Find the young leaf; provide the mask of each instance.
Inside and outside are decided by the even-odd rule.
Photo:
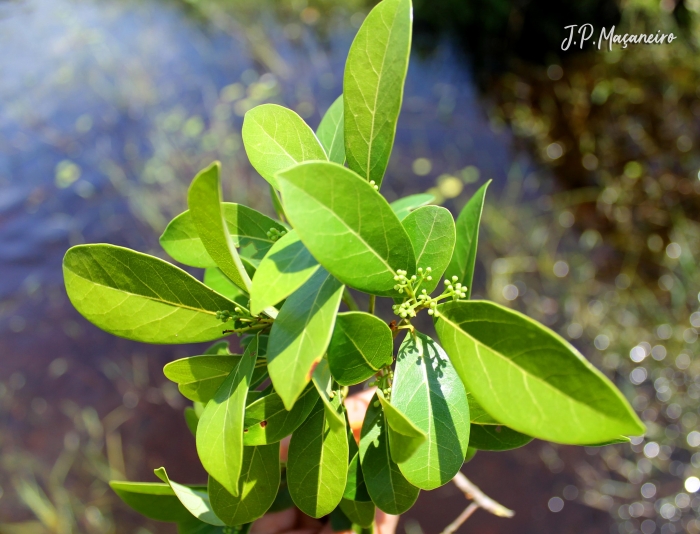
[[[434,489],[450,481],[462,466],[470,439],[469,406],[465,390],[447,355],[439,345],[429,337],[418,332],[414,335],[408,332],[399,350],[392,390],[391,404],[398,409],[417,427],[427,435],[427,439],[406,462],[398,463],[402,473],[413,485],[426,490]]]
[[[183,358],[166,364],[163,369],[164,375],[170,380],[178,384],[178,388],[182,395],[190,400],[205,403],[211,399],[229,374],[240,363],[241,355],[203,355]]]
[[[349,386],[360,383],[368,379],[383,367],[391,364],[393,360],[393,338],[390,328],[382,320],[375,316],[364,312],[348,312],[338,314],[328,350],[328,361],[333,378],[340,384]]]
[[[367,180],[373,180],[380,186],[391,153],[401,106],[411,44],[412,9],[410,0],[383,0],[371,11],[363,23],[351,46],[346,63],[343,84],[345,107],[345,143],[348,166]]]
[[[219,268],[213,267],[205,270],[203,283],[210,288],[236,303],[247,307],[248,299],[244,292],[234,284],[223,273]]]
[[[379,398],[375,395],[369,405],[363,424],[359,450],[363,474],[367,489],[375,505],[384,512],[397,515],[405,512],[412,507],[418,497],[420,490],[405,479],[398,466],[391,458],[387,427],[384,412],[381,406],[375,406]]]
[[[346,485],[348,449],[348,439],[345,425],[335,427],[330,424],[323,403],[317,403],[307,420],[293,433],[289,446],[287,477],[290,494],[298,508],[306,514],[317,518],[329,514],[340,502]],[[340,399],[336,395],[334,402],[339,409]]]
[[[344,108],[343,97],[341,94],[329,108],[324,115],[318,127],[316,134],[320,142],[325,150],[329,160],[342,165],[345,161],[344,126]]]
[[[446,279],[456,275],[460,283],[467,288],[467,298],[471,298],[471,294],[478,242],[478,236],[486,191],[491,181],[490,179],[479,189],[463,208],[456,221],[456,231],[457,239],[453,255],[445,274]]]
[[[243,426],[246,399],[257,356],[258,339],[250,343],[237,365],[221,385],[212,399],[207,403],[198,425],[196,439],[197,452],[205,470],[232,494],[237,497],[239,489],[238,484],[243,457]]]
[[[319,268],[307,282],[286,300],[270,332],[267,351],[268,371],[276,391],[282,399],[286,408],[290,411],[297,398],[311,378],[314,366],[323,356],[329,343],[344,286],[324,269]]]
[[[340,503],[339,506],[342,511],[352,522],[363,527],[370,527],[374,521],[375,511],[375,505],[371,501],[367,502],[361,502],[350,500],[343,498]]]
[[[401,221],[410,213],[416,209],[427,204],[436,199],[432,194],[422,193],[424,194],[413,194],[390,203],[390,206],[400,221]]]
[[[242,130],[242,138],[245,149],[251,164],[273,187],[279,189],[275,175],[280,171],[301,162],[313,160],[322,160],[327,161],[326,153],[313,132],[305,122],[294,111],[275,104],[263,104],[252,109],[245,114]]]
[[[184,410],[184,416],[186,424],[192,435],[196,437],[196,430],[198,425],[199,417],[196,412],[194,408],[190,406],[186,406]]]
[[[169,485],[164,483],[151,483],[133,482],[111,481],[110,486],[121,499],[134,510],[148,518],[159,521],[178,522],[187,520],[192,517],[189,511],[185,508]]]
[[[429,294],[434,291],[450,261],[455,245],[455,225],[452,216],[448,210],[439,206],[424,206],[410,213],[401,223],[405,229],[413,245],[417,267],[425,269],[431,267],[432,280],[424,280],[420,287]]]
[[[244,425],[244,445],[248,446],[274,443],[279,441],[290,434],[303,423],[318,400],[318,395],[313,386],[309,385],[302,393],[290,411],[286,410],[282,401],[278,394],[273,392],[258,399],[246,407]]]
[[[400,296],[394,287],[397,283],[394,279],[399,269],[406,270],[409,276],[415,273],[415,258],[412,245],[408,236],[386,201],[372,186],[351,171],[335,163],[321,162],[312,162],[299,165],[277,174],[287,216],[303,242],[320,264],[345,284],[365,292],[387,296]]]
[[[243,448],[242,468],[240,478],[237,482],[237,496],[233,495],[213,477],[209,477],[208,491],[212,507],[217,516],[227,525],[233,526],[250,523],[264,515],[274,502],[280,485],[281,474],[279,456],[279,443],[265,445]]]
[[[438,335],[466,388],[494,418],[516,431],[545,440],[567,444],[582,444],[602,442],[624,435],[640,435],[644,433],[644,426],[621,394],[605,376],[591,365],[578,351],[554,332],[517,312],[486,301],[452,301],[437,307],[440,315],[435,325]]]
[[[216,317],[217,311],[235,309],[233,302],[213,291],[184,271],[160,259],[117,246],[99,244],[95,245],[79,245],[68,250],[63,261],[63,270],[67,293],[73,305],[87,319],[100,328],[118,336],[142,342],[175,344],[208,341],[221,337],[224,324]]]
[[[256,266],[275,242],[268,232],[273,229],[280,233],[287,230],[284,225],[251,208],[240,204],[223,202],[221,207],[228,232],[235,246],[239,248],[239,253],[245,267]],[[186,265],[203,268],[215,267],[216,263],[208,253],[199,235],[190,211],[187,210],[174,218],[168,225],[160,238],[160,243],[164,250],[175,260]]]
[[[194,225],[207,252],[226,276],[242,290],[249,293],[251,282],[228,230],[221,207],[222,195],[219,174],[220,164],[216,162],[196,175],[191,184],[188,193],[188,204]]]
[[[300,240],[295,231],[291,230],[277,241],[260,263],[254,276],[250,296],[251,313],[258,314],[267,307],[276,305],[293,293],[307,281],[319,269],[319,264]]]
[[[390,449],[392,459],[395,463],[400,464],[409,460],[426,440],[427,437],[425,433],[411,422],[406,415],[399,410],[386,399],[381,391],[377,389],[377,395],[383,409],[385,418],[388,423],[388,430]]]
[[[345,427],[346,420],[339,403],[335,402],[333,398],[341,396],[339,389],[333,389],[333,379],[326,359],[321,359],[315,369],[312,376],[313,383],[317,391],[320,396],[326,410],[327,419],[330,425],[335,428]]]
[[[469,441],[469,446],[475,449],[498,451],[509,450],[523,446],[532,441],[532,437],[522,434],[503,425],[488,414],[478,403],[472,394],[467,393],[469,408],[469,412],[471,423]]]
[[[154,470],[156,476],[171,487],[177,497],[180,501],[189,511],[192,515],[201,521],[211,525],[220,526],[224,526],[224,522],[220,520],[212,510],[206,487],[188,486],[183,485],[170,480],[164,467]]]

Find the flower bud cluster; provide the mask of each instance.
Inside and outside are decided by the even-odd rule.
[[[380,190],[379,189],[379,187],[374,180],[370,180],[369,183],[374,189],[376,191]]]
[[[281,238],[282,236],[286,235],[287,231],[285,230],[281,230],[281,231],[278,229],[273,227],[266,233],[268,238],[274,242]]]
[[[457,281],[459,277],[455,276],[444,281],[445,289],[442,294],[436,297],[431,297],[425,288],[418,293],[419,287],[424,280],[432,281],[431,268],[427,267],[426,269],[418,268],[418,274],[408,277],[406,271],[399,270],[394,278],[397,283],[393,288],[400,293],[406,293],[408,298],[403,302],[393,306],[394,313],[404,319],[414,318],[420,309],[427,309],[430,316],[438,317],[437,307],[440,301],[449,298],[455,300],[467,298],[466,287]]]

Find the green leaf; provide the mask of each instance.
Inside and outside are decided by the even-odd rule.
[[[247,307],[248,299],[244,292],[240,289],[227,278],[220,269],[213,267],[215,268],[206,268],[204,275],[204,284],[210,288],[236,303]]]
[[[287,477],[290,494],[298,508],[306,514],[317,518],[329,514],[340,502],[345,488],[347,476],[348,442],[347,433],[344,425],[336,428],[330,424],[324,404],[319,402],[305,422],[293,433],[289,446]],[[335,396],[334,403],[340,408],[340,398]]]
[[[249,293],[251,282],[228,230],[221,207],[222,199],[221,186],[219,176],[220,164],[216,162],[196,175],[190,186],[188,193],[188,204],[194,225],[207,252],[222,271],[236,286]]]
[[[275,104],[263,104],[252,109],[245,114],[242,130],[242,138],[245,149],[251,164],[273,187],[279,189],[275,174],[280,171],[301,162],[313,160],[322,160],[327,161],[326,153],[311,129],[294,111]]]
[[[469,405],[469,411],[471,422],[469,442],[469,446],[476,449],[498,451],[509,450],[523,446],[532,441],[532,437],[525,435],[503,425],[487,413],[470,393],[467,393]]]
[[[329,520],[332,532],[345,532],[352,531],[352,522],[341,509],[339,504],[329,515]]]
[[[391,403],[428,437],[407,461],[398,463],[402,473],[414,485],[422,489],[431,490],[443,485],[451,480],[463,464],[470,438],[469,405],[464,387],[447,355],[439,345],[429,337],[418,332],[414,336],[409,332],[400,347],[397,360],[392,391]]]
[[[383,409],[378,405],[378,397],[375,395],[369,405],[363,424],[359,449],[362,469],[367,489],[375,505],[384,512],[396,515],[404,513],[411,508],[417,499],[420,490],[408,482],[399,469],[398,465],[391,458],[387,427]]]
[[[184,410],[184,416],[186,424],[193,436],[196,436],[196,430],[198,425],[199,417],[196,412],[194,408],[190,406],[186,406]]]
[[[230,532],[229,527],[223,526],[216,526],[205,523],[193,517],[189,520],[178,524],[178,534],[229,534]],[[242,528],[238,532],[238,534],[247,534],[247,529]]]
[[[212,399],[207,403],[198,425],[196,439],[197,452],[205,470],[233,495],[238,496],[238,484],[243,456],[243,425],[246,399],[257,356],[258,340],[256,339],[249,344],[239,362],[221,385]]]
[[[554,332],[518,312],[484,301],[454,301],[438,306],[439,318],[436,323],[436,330],[465,387],[496,420],[517,431],[540,439],[567,444],[583,444],[601,442],[617,438],[621,435],[642,435],[646,429],[619,391],[573,347]]]
[[[276,391],[282,399],[286,408],[290,410],[308,382],[310,381],[314,366],[320,361],[326,351],[331,335],[344,287],[324,269],[319,268],[308,281],[285,301],[270,331],[267,353],[269,375]]]
[[[145,517],[159,521],[174,522],[184,521],[193,517],[182,504],[174,492],[168,484],[160,483],[126,482],[118,481],[111,481],[110,486],[127,505]]]
[[[277,494],[273,503],[268,510],[268,513],[272,513],[288,509],[294,506],[294,503],[289,493],[288,486],[286,479],[286,473],[283,472],[283,474]]]
[[[340,384],[348,386],[358,384],[368,379],[384,366],[390,365],[393,361],[393,337],[390,329],[387,324],[376,316],[363,312],[347,312],[337,314],[336,323],[328,350],[328,361],[333,378]]]
[[[430,194],[424,193],[422,194],[416,194],[407,196],[390,203],[390,206],[400,221],[404,219],[407,215],[416,209],[429,203],[435,200],[435,197]]]
[[[365,484],[361,466],[359,451],[358,449],[350,460],[348,467],[348,476],[343,496],[346,499],[363,502],[366,502],[371,500]],[[354,436],[350,433],[348,439],[351,446],[355,443]]]
[[[425,269],[430,266],[432,280],[424,280],[420,287],[429,294],[433,292],[437,286],[451,259],[455,245],[455,225],[451,213],[445,208],[438,206],[425,206],[415,210],[404,219],[402,223],[413,245],[417,267]]]
[[[374,180],[377,185],[381,185],[393,145],[403,94],[403,87],[407,71],[411,42],[412,9],[410,0],[383,0],[371,11],[363,23],[350,48],[346,63],[343,84],[345,107],[345,143],[348,166],[367,180]]]
[[[400,296],[394,288],[396,271],[400,269],[406,270],[409,276],[415,273],[415,259],[412,245],[408,236],[386,201],[372,186],[351,171],[335,163],[313,162],[299,165],[277,174],[288,218],[305,245],[320,264],[345,284],[365,292],[387,296]]]
[[[388,423],[388,431],[391,456],[393,461],[398,464],[408,461],[426,440],[427,436],[423,431],[414,425],[412,421],[385,398],[382,392],[378,390],[377,395],[384,411],[385,417]]]
[[[354,523],[363,527],[367,527],[371,526],[374,520],[375,512],[375,505],[371,502],[361,502],[350,500],[343,498],[339,505],[340,508],[347,517]]]
[[[318,400],[318,396],[313,385],[308,385],[290,411],[286,410],[282,401],[278,394],[273,392],[258,399],[246,407],[244,425],[244,445],[248,446],[274,443],[279,441],[290,434],[303,423]]]
[[[212,509],[206,487],[188,486],[183,485],[170,480],[164,467],[154,470],[157,477],[170,486],[179,500],[189,511],[192,515],[201,521],[216,526],[224,526],[224,524],[216,515]]]
[[[341,94],[329,108],[324,115],[318,127],[316,134],[327,155],[329,160],[342,165],[345,161],[344,122],[344,108],[343,97]]]
[[[118,336],[142,342],[176,344],[208,341],[222,337],[223,325],[216,317],[217,311],[233,309],[235,304],[207,287],[184,271],[160,259],[128,249],[111,245],[100,244],[96,245],[79,245],[68,250],[63,261],[63,271],[67,293],[73,305],[87,319],[100,328]]]
[[[460,212],[456,222],[456,231],[457,239],[453,255],[445,274],[446,279],[456,275],[460,283],[467,288],[467,298],[471,298],[474,271],[477,251],[479,230],[486,192],[491,180],[489,180],[477,191]]]
[[[340,398],[340,388],[333,388],[333,378],[331,375],[327,359],[324,358],[317,364],[312,375],[312,381],[325,407],[328,421],[331,426],[335,428],[345,427],[346,421],[340,405],[333,400],[337,397]]]
[[[206,403],[213,397],[226,378],[240,363],[241,355],[204,355],[183,358],[169,363],[165,365],[163,371],[166,378],[178,384],[178,388],[182,395],[193,401]]]
[[[243,263],[256,266],[274,244],[273,240],[267,233],[272,229],[282,232],[288,230],[284,225],[251,208],[240,204],[223,202],[221,208],[228,232],[235,246],[239,248],[239,252]],[[171,221],[160,238],[160,243],[164,250],[175,260],[186,265],[203,268],[216,267],[216,263],[208,253],[199,235],[190,211],[186,210]]]
[[[280,484],[281,474],[279,456],[279,443],[243,448],[242,468],[240,478],[237,482],[237,496],[233,495],[213,477],[209,477],[208,491],[212,507],[217,516],[226,524],[232,526],[250,523],[264,515],[272,505],[275,500]]]
[[[251,312],[256,315],[266,308],[277,304],[293,293],[307,281],[319,269],[319,264],[300,240],[296,232],[292,230],[282,237],[275,243],[261,262],[253,278],[253,283],[250,296]]]

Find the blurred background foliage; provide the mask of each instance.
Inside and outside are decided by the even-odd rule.
[[[494,178],[484,216],[475,294],[522,310],[560,332],[620,386],[649,427],[648,435],[629,444],[584,450],[536,442],[509,453],[480,453],[465,469],[481,487],[519,513],[509,522],[477,514],[463,529],[481,532],[700,533],[700,425],[699,294],[700,215],[700,64],[697,60],[700,17],[699,0],[553,2],[415,0],[415,44],[397,140],[385,187],[388,199],[428,190],[455,213],[485,179]],[[169,527],[140,519],[117,502],[105,483],[111,478],[151,480],[150,470],[165,464],[178,480],[199,481],[193,444],[182,419],[183,400],[161,374],[162,363],[202,350],[194,347],[148,347],[109,337],[84,322],[71,308],[61,287],[60,260],[68,245],[105,240],[162,256],[156,236],[184,206],[186,189],[194,173],[215,158],[223,162],[226,198],[271,213],[265,182],[249,167],[240,139],[242,115],[260,102],[276,102],[293,108],[313,126],[341,90],[344,55],[371,2],[363,0],[112,0],[0,0],[0,337],[0,533],[170,533]],[[680,37],[670,45],[560,51],[567,24],[589,22],[598,30],[615,25],[618,33],[673,32]],[[424,496],[399,526],[409,534],[438,532],[464,506],[459,494],[449,486]]]

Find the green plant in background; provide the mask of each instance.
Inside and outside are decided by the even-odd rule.
[[[602,445],[642,434],[645,428],[618,390],[559,335],[524,315],[488,301],[469,301],[486,183],[454,221],[450,213],[421,194],[389,204],[379,192],[395,136],[411,42],[411,0],[384,0],[368,15],[350,49],[344,77],[344,93],[329,109],[315,134],[295,112],[269,103],[247,112],[241,137],[253,167],[268,181],[279,221],[244,206],[222,202],[219,164],[213,164],[195,176],[188,193],[189,210],[172,220],[161,237],[162,247],[179,263],[205,269],[203,283],[179,268],[160,259],[109,244],[71,247],[63,260],[67,294],[80,313],[100,328],[119,336],[148,343],[188,343],[214,341],[232,333],[242,337],[243,354],[231,354],[227,342],[218,341],[203,354],[171,362],[163,371],[194,404],[184,414],[196,438],[197,453],[210,478],[206,487],[172,482],[163,468],[155,471],[161,482],[112,482],[112,487],[127,504],[150,518],[177,523],[181,532],[225,532],[242,530],[265,513],[294,505],[312,517],[332,516],[335,525],[371,528],[376,508],[397,515],[411,509],[421,489],[431,490],[450,482],[476,450],[508,450],[536,438],[563,444]],[[359,445],[353,440],[343,403],[350,386],[364,383],[378,386],[363,423]],[[377,316],[376,297],[390,298],[396,318],[388,324]],[[422,312],[432,318],[438,341],[417,329],[412,321]],[[369,312],[360,311],[351,290],[369,295]],[[291,434],[287,463],[280,463],[280,440]],[[395,358],[393,339],[403,337]]]

